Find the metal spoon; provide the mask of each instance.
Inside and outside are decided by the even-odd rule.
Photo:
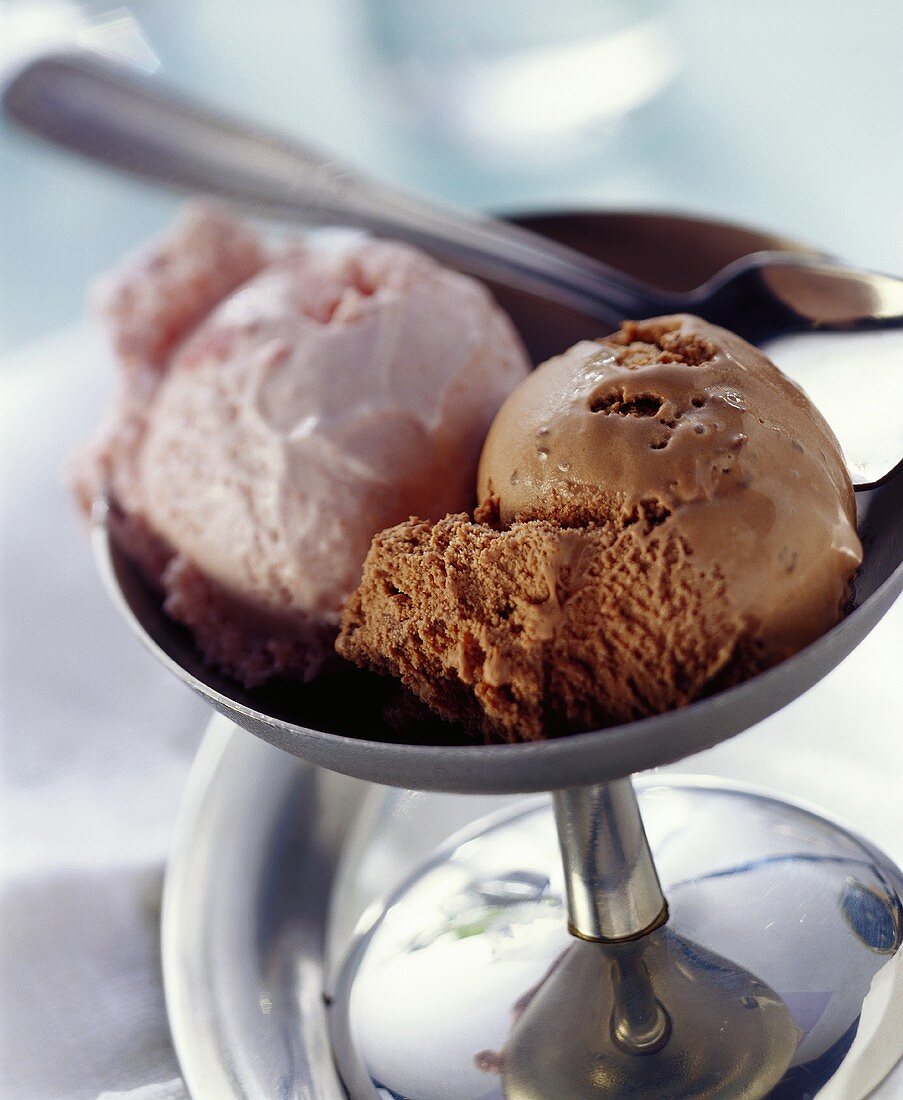
[[[411,241],[459,268],[616,327],[623,319],[690,311],[757,342],[798,331],[879,328],[903,324],[903,280],[841,265],[825,255],[766,251],[748,255],[728,265],[696,289],[686,293],[665,292],[571,249],[490,217],[460,212],[412,197],[371,180],[318,151],[212,111],[131,70],[86,52],[46,55],[27,64],[4,89],[2,100],[7,115],[29,131],[105,164],[166,185],[219,195],[272,216],[318,224],[348,224]],[[858,488],[868,488],[898,469],[899,448],[888,459],[886,445],[872,461],[860,459],[854,464]]]

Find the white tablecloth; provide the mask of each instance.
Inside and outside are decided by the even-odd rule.
[[[159,969],[158,930],[163,862],[182,784],[207,716],[206,708],[153,661],[132,638],[103,591],[64,482],[63,465],[77,443],[93,429],[110,388],[110,369],[99,339],[81,330],[58,336],[0,366],[0,478],[0,612],[3,632],[0,653],[0,808],[3,838],[0,855],[0,1095],[6,1100],[79,1100],[166,1082],[165,1088],[134,1094],[142,1100],[183,1096],[165,1017]]]
[[[181,786],[207,717],[206,708],[155,664],[131,636],[103,592],[63,482],[62,467],[75,445],[93,429],[110,387],[110,367],[96,334],[77,328],[0,362],[0,554],[0,686],[0,823],[0,1096],[5,1100],[75,1100],[126,1095],[132,1100],[182,1100],[185,1095],[168,1035],[159,974],[158,927],[162,868]],[[687,769],[740,777],[813,802],[846,819],[903,863],[903,747],[898,688],[903,642],[903,601],[845,663],[810,693],[756,729],[686,763]],[[903,1078],[899,1070],[875,1093],[883,1098],[903,1096]]]

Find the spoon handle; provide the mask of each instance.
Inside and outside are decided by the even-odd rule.
[[[616,325],[625,317],[640,317],[669,308],[671,301],[648,286],[574,250],[507,223],[429,203],[371,180],[307,145],[259,130],[160,87],[156,81],[87,53],[42,55],[20,71],[3,92],[5,113],[27,130],[92,159],[156,183],[217,195],[270,216],[316,224],[346,224],[407,240],[472,273]]]

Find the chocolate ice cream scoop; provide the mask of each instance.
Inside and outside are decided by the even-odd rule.
[[[438,524],[411,521],[375,537],[358,591],[346,606],[338,649],[357,663],[398,676],[434,711],[494,739],[531,739],[621,722],[668,710],[763,670],[808,644],[839,620],[848,597],[850,578],[861,560],[852,488],[837,441],[806,395],[744,340],[693,317],[674,316],[627,324],[612,337],[579,344],[541,366],[508,397],[492,424],[480,461],[478,514],[448,517]]]
[[[496,497],[502,523],[541,518],[570,527],[600,520],[620,528],[645,515],[681,537],[700,571],[717,570],[725,580],[728,600],[750,621],[764,657],[777,659],[813,640],[837,621],[862,550],[856,533],[854,494],[840,447],[829,426],[802,390],[781,373],[761,352],[735,335],[692,316],[680,315],[625,324],[619,332],[596,342],[582,342],[540,367],[509,397],[492,424],[481,458],[478,489],[481,502]]]

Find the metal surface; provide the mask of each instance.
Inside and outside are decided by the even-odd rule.
[[[573,934],[587,940],[617,941],[634,938],[663,923],[667,916],[667,908],[652,859],[631,779],[623,779],[607,784],[554,791],[553,803],[564,868],[569,928]]]
[[[220,716],[214,716],[190,775],[171,844],[164,892],[162,954],[169,1024],[181,1068],[194,1100],[344,1100],[328,1046],[323,999],[324,975],[346,952],[354,927],[371,900],[338,881],[342,864],[355,857],[355,845],[347,846],[348,831],[359,828],[362,805],[377,814],[381,791],[351,779],[321,772],[247,735]],[[441,842],[500,800],[433,795],[428,813],[382,854],[367,843],[366,874],[376,896],[408,876]]]
[[[175,833],[165,883],[162,929],[162,954],[168,1017],[182,1072],[195,1100],[340,1100],[344,1095],[334,1070],[326,1032],[323,999],[323,952],[328,896],[337,854],[348,821],[361,797],[361,784],[291,759],[235,730],[231,724],[218,717],[213,723],[191,772]]]
[[[275,1095],[333,1100],[336,1077],[323,1050],[322,1017],[319,1006],[324,878],[335,882],[327,939],[332,943],[324,968],[345,954],[359,918],[372,904],[372,898],[412,874],[429,857],[430,849],[461,826],[472,836],[474,819],[501,802],[513,813],[516,799],[409,794],[345,784],[346,798],[334,791],[328,803],[333,819],[326,832],[339,839],[352,801],[363,807],[333,872],[333,844],[323,849],[324,863],[312,863],[305,839],[315,832],[308,765],[287,758],[216,717],[187,789],[167,879],[163,949],[172,1031],[194,1100],[268,1100]],[[815,1032],[811,1045],[831,1049],[832,1039],[855,1014],[835,950],[837,938],[826,929],[786,920],[766,928],[777,914],[762,914],[763,894],[755,865],[738,877],[741,889],[728,914],[721,914],[715,853],[723,833],[727,851],[761,851],[762,821],[750,830],[748,813],[734,814],[736,803],[708,807],[680,799],[679,780],[668,779],[669,795],[663,794],[660,776],[639,781],[640,800],[668,887],[673,891],[683,853],[694,847],[698,876],[712,892],[697,898],[697,915],[719,939],[714,951],[724,957],[732,942],[721,927],[737,913],[756,913],[757,956],[767,959],[762,972],[771,976],[783,966],[774,932],[791,933],[791,944],[822,942],[818,973],[806,975],[798,958],[788,955],[786,990],[795,985],[795,995],[786,999],[805,1031]],[[538,907],[536,937],[523,927],[521,945],[547,947],[549,962],[572,941],[564,934],[559,854],[548,800],[534,798],[529,805],[545,812],[545,825],[518,830],[503,863],[521,869],[518,877],[482,876],[480,901],[504,902],[519,892],[524,905],[540,891],[554,900]],[[890,1069],[901,1040],[893,1014],[886,1025],[892,1046],[873,1045],[856,1064],[852,1051],[839,1063],[823,1096],[838,1100],[858,1100]],[[845,896],[844,908],[859,929],[881,911],[854,867],[859,887],[837,881]],[[508,965],[522,967],[510,982],[515,1000],[542,964],[516,958],[515,943],[502,940]],[[811,895],[816,862],[788,863],[785,887],[797,886],[799,898]],[[485,988],[480,979],[451,1000],[472,1015],[483,1009]],[[883,1004],[878,989],[867,1000],[865,1014],[893,1012],[893,997]],[[300,1051],[314,1049],[323,1056],[313,1081]],[[484,1097],[500,1096],[500,1078],[488,1075]],[[418,1049],[427,1023],[410,1030],[411,1049]],[[497,1032],[503,1045],[510,1018],[506,1005]],[[799,1073],[794,1089],[775,1094],[783,1100],[803,1094]],[[670,926],[689,909],[686,894]],[[440,914],[438,904],[432,904],[424,928]],[[697,826],[681,839],[680,822]],[[874,866],[887,865],[864,845]],[[843,847],[835,855],[845,858],[848,839],[842,834]],[[807,1079],[814,1096],[820,1076]],[[641,1004],[628,1012],[632,1021],[641,1013]],[[669,839],[672,816],[676,828],[674,841]]]
[[[774,1089],[789,1069],[802,1035],[784,1001],[772,990],[744,969],[663,927],[634,944],[610,945],[573,943],[532,997],[505,1044],[501,1073],[505,1100],[600,1100],[607,1097],[728,1097],[732,1100],[759,1100]]]
[[[803,1100],[842,1080],[844,1100],[860,1100],[903,1054],[903,1032],[891,1025],[889,1043],[874,1049],[858,1086],[846,1077],[861,1012],[873,1030],[883,1005],[892,1005],[886,987],[903,983],[898,951],[903,927],[903,880],[898,869],[861,838],[810,811],[749,789],[696,780],[650,778],[638,784],[640,804],[671,911],[668,925],[633,943],[603,944],[572,940],[566,932],[564,889],[553,815],[546,799],[509,808],[451,840],[387,901],[365,915],[334,988],[329,1023],[342,1076],[355,1100],[390,1095],[417,1100],[514,1100],[613,1096]]]

